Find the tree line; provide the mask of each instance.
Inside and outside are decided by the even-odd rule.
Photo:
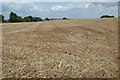
[[[64,20],[68,20],[68,18],[64,17],[60,19],[58,17],[57,19],[53,18],[55,19],[51,19],[47,18],[43,19],[40,17],[27,16],[22,18],[22,17],[17,15],[16,13],[12,12],[11,12],[9,16],[10,16],[9,19],[10,20],[4,20],[4,16],[2,15],[0,15],[0,22],[34,22],[46,20],[46,21],[53,20],[61,20],[61,19]],[[99,18],[114,18],[114,16],[104,15]],[[120,16],[119,17],[120,19]]]
[[[104,15],[99,18],[114,18],[113,14],[112,16],[106,15]]]
[[[8,21],[4,20],[4,16],[2,15],[0,15],[0,22],[33,22],[42,21],[44,20],[40,17],[27,16],[22,18],[22,17],[17,15],[16,13],[12,12],[11,12],[9,16],[10,16]],[[52,20],[48,18],[47,18],[43,19],[47,21]],[[64,16],[63,20],[69,19],[65,17]]]

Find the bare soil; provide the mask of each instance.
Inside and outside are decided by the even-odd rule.
[[[79,19],[77,20],[71,20],[47,21],[39,22],[17,23],[6,23],[2,24],[2,73],[3,77],[8,78],[12,77],[21,78],[37,77],[40,78],[67,78],[65,77],[74,78],[117,78],[118,76],[118,20],[116,19]]]

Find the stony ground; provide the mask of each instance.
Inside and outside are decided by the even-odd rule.
[[[3,77],[17,77],[21,78],[28,77],[32,77],[47,78],[51,77],[55,78],[56,77],[63,78],[68,77],[75,78],[79,77],[80,78],[97,78],[95,77],[102,78],[114,78],[118,77],[118,30],[117,19],[82,19],[80,20],[76,20],[46,21],[42,22],[20,23],[8,23],[2,24],[2,60],[3,66],[2,64]]]

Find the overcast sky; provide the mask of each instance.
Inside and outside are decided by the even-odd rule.
[[[118,0],[104,0],[104,2],[100,2],[100,0],[96,1],[97,2],[92,2],[92,1],[88,0],[85,2],[36,2],[38,1],[34,2],[26,2],[28,1],[24,2],[21,1],[17,2],[2,2],[2,12],[0,12],[1,13],[5,16],[5,19],[8,19],[9,17],[10,12],[12,11],[16,13],[17,15],[22,16],[22,17],[31,15],[33,16],[37,16],[43,18],[47,18],[45,17],[52,18],[60,18],[64,17],[73,18],[98,18],[103,15],[111,15],[118,16]]]

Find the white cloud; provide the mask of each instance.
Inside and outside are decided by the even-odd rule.
[[[2,15],[3,13],[6,17],[7,20],[9,17],[9,15],[11,11],[16,13],[17,15],[24,16],[32,15],[33,16],[37,14],[39,14],[44,11],[44,7],[40,5],[36,5],[35,3],[29,2],[3,2],[2,5]]]
[[[55,6],[54,6],[50,9],[53,11],[59,11],[63,9],[63,6],[59,5]]]
[[[52,7],[52,11],[66,11],[76,9],[80,10],[78,9],[85,9],[94,8],[92,9],[96,8],[100,9],[103,8],[101,9],[105,8],[116,7],[118,3],[116,2],[117,3],[113,2],[82,2],[76,3],[78,2],[71,2],[73,3],[69,3],[63,6],[59,6],[61,5],[54,6]]]
[[[87,8],[92,4],[89,3],[85,5],[85,8]]]
[[[53,6],[52,6],[51,10],[54,11],[67,11],[72,9],[81,8],[87,9],[91,4],[92,3],[80,3],[72,2],[74,3],[70,3],[64,6],[59,5]]]
[[[39,6],[35,6],[35,5],[29,10],[34,11],[44,11],[42,10],[44,9]]]
[[[29,12],[30,11],[42,11],[43,9],[43,7],[39,5],[35,5],[34,3],[28,2],[18,2],[20,3],[16,2],[4,2],[3,1],[2,6],[4,12],[4,8],[8,10],[9,11],[17,11],[15,12],[20,11],[24,11],[24,10]]]
[[[3,2],[2,7],[4,14],[7,18],[9,17],[9,13],[12,11],[19,15],[24,17],[25,16],[31,15],[34,16],[47,17],[61,17],[66,16],[75,18],[82,17],[98,17],[102,15],[102,14],[106,14],[107,12],[107,14],[118,15],[115,13],[119,13],[117,11],[117,7],[118,7],[115,3],[111,2],[113,3],[106,2],[108,3],[102,2],[96,2],[98,3],[90,2],[76,2],[62,3],[64,4],[60,3],[48,3],[44,4],[40,3],[24,2]],[[53,7],[50,7],[51,6]]]
[[[87,9],[91,4],[90,2],[88,3],[77,3],[76,8],[78,7],[79,8],[83,8]],[[74,3],[74,5],[75,5],[75,4]]]

